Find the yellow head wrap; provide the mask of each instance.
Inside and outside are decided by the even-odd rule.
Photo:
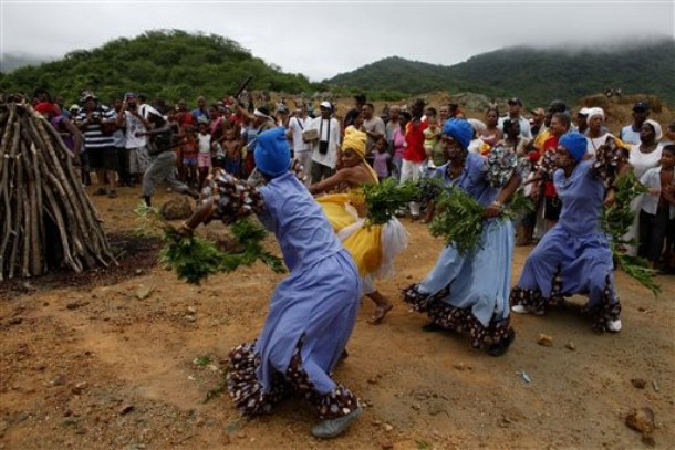
[[[342,145],[343,150],[348,148],[353,150],[362,159],[374,180],[375,180],[376,184],[378,180],[377,175],[373,168],[365,161],[366,141],[367,137],[365,133],[358,130],[352,126],[345,128],[345,134]]]
[[[345,134],[342,147],[345,148],[349,148],[353,150],[363,159],[365,159],[366,143],[367,138],[365,133],[357,130],[353,127],[349,127],[345,129]]]

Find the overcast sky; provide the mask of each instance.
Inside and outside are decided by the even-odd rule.
[[[0,53],[17,52],[55,56],[77,49],[91,49],[119,36],[132,37],[148,29],[172,28],[220,34],[236,41],[255,55],[280,66],[286,71],[303,73],[316,81],[347,71],[391,55],[432,63],[455,64],[479,53],[517,44],[550,45],[577,43],[581,44],[622,41],[658,35],[675,36],[675,0],[653,1],[551,1],[545,0],[523,1],[457,2],[379,1],[285,2],[167,1],[34,1],[0,0]]]

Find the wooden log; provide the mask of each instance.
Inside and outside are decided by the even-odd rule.
[[[23,190],[23,166],[19,148],[20,138],[20,124],[17,120],[14,125],[15,128],[13,133],[12,146],[10,156],[12,159],[10,167],[12,172],[11,175],[10,187],[12,187],[12,196],[14,199],[14,210],[16,213],[13,218],[12,227],[10,231],[12,242],[8,268],[8,278],[12,279],[14,275],[16,259],[19,247],[21,227],[23,220],[23,205],[21,193]]]
[[[29,203],[29,211],[30,243],[30,273],[34,276],[42,274],[42,264],[43,256],[42,249],[43,238],[40,234],[40,225],[43,221],[41,215],[41,205],[38,205],[37,198],[37,192],[41,187],[36,183],[35,172],[33,165],[36,163],[32,150],[26,141],[22,139],[22,156],[24,160],[25,175],[28,181],[29,191],[28,197]]]
[[[10,114],[4,135],[0,143],[0,191],[1,203],[4,208],[0,210],[3,214],[4,220],[0,229],[2,236],[2,240],[0,243],[0,281],[3,281],[3,274],[5,270],[5,261],[4,257],[6,248],[8,244],[10,236],[12,216],[9,188],[10,159],[11,155],[10,144],[13,132],[18,128],[14,126],[14,119],[16,115],[16,105],[10,106]]]

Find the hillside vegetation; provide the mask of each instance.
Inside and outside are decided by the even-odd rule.
[[[53,93],[65,95],[68,101],[76,101],[83,90],[94,90],[99,97],[108,101],[111,97],[131,90],[145,93],[152,97],[161,96],[173,101],[180,97],[184,97],[193,102],[195,97],[202,94],[212,98],[219,98],[228,93],[232,94],[249,75],[254,77],[250,89],[289,92],[311,91],[312,85],[304,75],[284,73],[276,66],[265,63],[235,42],[218,35],[193,34],[177,30],[147,31],[133,39],[122,38],[108,42],[101,47],[90,51],[80,50],[69,53],[61,60],[33,66],[25,66],[10,73],[0,75],[0,88],[8,92],[30,92],[37,87],[42,87]]]
[[[399,57],[390,57],[362,67],[354,71],[337,75],[325,82],[332,85],[377,90],[397,90],[411,95],[433,91],[443,90],[453,93],[463,91],[480,92],[490,97],[518,95],[530,105],[546,105],[554,96],[571,103],[580,97],[603,91],[608,87],[621,87],[624,93],[642,93],[656,95],[669,104],[675,104],[675,85],[672,81],[675,67],[675,40],[664,40],[620,49],[616,48],[591,50],[536,49],[520,47],[509,48],[473,56],[468,61],[450,66],[437,65],[420,62],[409,61]]]

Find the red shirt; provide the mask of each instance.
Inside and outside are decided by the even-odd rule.
[[[542,149],[542,154],[554,153],[558,146],[558,143],[560,136],[553,135],[544,142]],[[553,198],[557,196],[557,194],[552,180],[547,180],[544,189],[544,193],[547,198]]]
[[[424,131],[427,127],[426,122],[420,122],[414,125],[412,120],[406,125],[405,136],[406,146],[403,151],[403,159],[418,163],[423,162],[427,158],[424,146]]]

